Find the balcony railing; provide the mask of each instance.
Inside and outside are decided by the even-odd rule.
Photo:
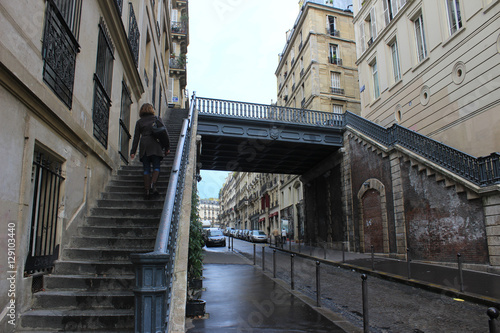
[[[342,66],[343,63],[341,58],[334,57],[330,56],[329,59],[329,63],[337,65]]]
[[[169,63],[170,68],[173,69],[185,69],[186,67],[186,63],[184,59],[182,58],[176,57],[178,58],[170,58]]]
[[[171,23],[171,25],[172,33],[177,34],[186,34],[187,32],[187,24],[184,22],[179,22],[175,21]]]
[[[328,32],[331,36],[340,37],[340,31],[338,30],[334,30],[330,29]]]
[[[340,88],[331,87],[331,93],[334,94],[340,95],[344,95],[345,93],[344,89]]]

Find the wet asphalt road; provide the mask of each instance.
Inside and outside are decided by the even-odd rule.
[[[370,332],[452,333],[475,332],[488,332],[488,318],[486,314],[487,306],[459,300],[440,294],[370,276],[368,280],[368,302],[370,326]],[[329,265],[324,264],[320,266],[321,288],[321,305],[335,313],[340,315],[359,328],[363,328],[362,314],[361,277],[359,273]],[[315,270],[316,266],[314,261],[302,258],[294,257],[294,275],[295,289],[312,299],[316,300]],[[276,277],[290,284],[290,255],[276,251]],[[262,246],[265,246],[265,270],[268,276],[273,277],[273,254],[271,249],[265,245],[257,244],[256,249],[256,268],[262,270]],[[253,244],[239,240],[234,240],[234,251],[241,254],[253,262]],[[217,251],[228,251],[227,247],[217,249]]]
[[[323,316],[268,277],[263,274],[261,270],[253,266],[241,256],[227,251],[225,248],[210,248],[205,251],[203,288],[207,289],[202,293],[202,299],[206,300],[206,318],[187,320],[186,326],[187,332],[193,333],[206,332],[311,332],[323,333],[330,332],[346,332]]]

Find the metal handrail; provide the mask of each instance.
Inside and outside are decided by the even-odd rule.
[[[173,164],[162,213],[155,244],[154,252],[167,253],[170,236],[170,230],[172,225],[172,221],[175,211],[175,204],[181,205],[181,201],[178,197],[179,193],[178,188],[183,189],[183,186],[179,186],[179,182],[184,181],[183,177],[185,176],[181,174],[183,164],[187,163],[186,159],[189,152],[189,143],[190,133],[192,122],[196,97],[193,93],[192,101],[189,112],[188,117],[184,119],[179,141],[177,147],[176,153]]]

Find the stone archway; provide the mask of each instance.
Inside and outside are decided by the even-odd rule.
[[[389,253],[389,242],[388,223],[386,207],[386,202],[385,187],[378,179],[369,179],[363,183],[362,187],[358,192],[358,198],[360,210],[360,221],[359,225],[360,239],[360,244],[362,252],[369,252],[372,244],[374,247],[374,252],[381,253]]]

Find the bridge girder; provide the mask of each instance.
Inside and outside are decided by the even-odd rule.
[[[227,117],[205,114],[199,114],[197,134],[201,136],[201,154],[198,158],[198,162],[201,162],[201,169],[210,170],[289,174],[303,174],[343,146],[343,129],[336,127],[324,127],[311,125],[297,124],[261,119],[254,119]]]

